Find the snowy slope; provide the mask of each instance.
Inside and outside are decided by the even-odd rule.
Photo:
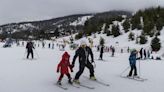
[[[92,17],[94,16],[84,16],[79,18],[77,18],[79,19],[69,24],[75,26],[80,25],[84,25],[85,21],[91,18]]]
[[[25,47],[21,46],[17,47],[14,45],[12,48],[0,48],[0,55],[1,56],[0,61],[0,92],[66,92],[54,85],[56,82],[60,74],[56,74],[56,68],[58,63],[61,59],[61,57],[64,51],[60,51],[57,46],[55,49],[48,49],[48,43],[51,41],[46,41],[46,48],[38,47],[34,50],[34,52],[36,60],[28,60],[22,59],[26,57]],[[129,66],[128,58],[129,54],[130,53],[124,53],[116,52],[116,53],[115,57],[110,57],[112,53],[104,53],[104,60],[106,61],[99,61],[97,60],[99,56],[99,52],[96,51],[96,48],[93,48],[93,51],[96,64],[95,73],[97,79],[102,80],[105,82],[110,84],[110,87],[106,87],[88,80],[88,79],[84,78],[83,75],[88,76],[89,76],[89,72],[86,68],[83,74],[80,78],[80,80],[82,84],[92,86],[96,89],[92,90],[86,88],[80,87],[80,89],[75,88],[68,85],[66,75],[64,78],[62,82],[64,86],[68,88],[67,92],[99,92],[103,90],[103,92],[163,92],[164,90],[164,74],[162,70],[164,69],[164,63],[162,59],[162,61],[148,60],[144,60],[137,63],[137,68],[139,68],[139,63],[140,65],[140,71],[141,77],[145,78],[149,79],[148,80],[144,82],[140,82],[132,80],[121,78],[119,76],[122,71]],[[97,45],[99,40],[99,37],[102,36],[104,37],[106,41],[106,45],[114,45],[117,40],[119,43],[118,47],[123,47],[127,46],[134,47],[141,47],[139,46],[134,44],[134,42],[129,42],[126,40],[128,36],[124,35],[123,35],[117,38],[113,39],[111,37],[107,37],[103,35],[97,35],[97,39],[94,39],[94,44]],[[69,45],[67,45],[66,50],[67,51],[68,51],[71,56],[70,60],[71,62],[75,52],[75,51],[69,49]],[[71,74],[73,78],[74,76],[78,70],[78,61],[77,59],[73,74],[72,72]],[[127,71],[122,75],[127,75],[129,71]],[[0,47],[4,44],[5,43],[0,43]],[[41,46],[41,42],[36,42],[39,43]],[[65,37],[66,40],[69,37]],[[80,39],[79,41],[76,42],[80,42]],[[62,39],[61,37],[60,40]]]

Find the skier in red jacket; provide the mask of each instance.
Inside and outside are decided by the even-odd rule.
[[[68,83],[72,84],[72,81],[71,81],[72,78],[71,78],[71,75],[70,76],[69,69],[71,70],[71,72],[73,72],[72,68],[69,61],[70,55],[66,52],[62,55],[62,59],[58,65],[57,67],[57,73],[59,73],[59,70],[61,74],[58,80],[58,82],[57,83],[58,85],[61,85],[61,81],[64,75],[67,75],[67,76],[69,80],[68,80]],[[68,68],[69,68],[69,69]]]

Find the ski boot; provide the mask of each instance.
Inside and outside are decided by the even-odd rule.
[[[139,76],[135,75],[134,74],[133,78],[141,78]]]
[[[95,76],[91,76],[90,79],[92,80],[96,80],[96,77]]]
[[[125,76],[129,78],[132,76],[130,75]]]
[[[68,83],[72,85],[73,83],[70,78],[68,81]]]
[[[78,79],[74,79],[73,82],[76,84],[80,84],[80,81]]]
[[[62,85],[60,80],[59,82],[58,80],[57,85]]]

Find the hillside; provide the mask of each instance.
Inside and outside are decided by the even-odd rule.
[[[122,15],[131,15],[131,13],[122,11],[111,11],[109,12],[98,13],[92,14],[80,14],[67,16],[63,17],[55,18],[47,20],[37,21],[29,22],[13,23],[7,24],[0,26],[0,38],[2,39],[6,39],[4,38],[10,37],[16,39],[26,39],[30,38],[35,39],[51,39],[51,37],[59,37],[68,35],[79,32],[84,31],[84,27],[85,21],[91,18],[92,17],[97,18],[95,17],[100,17],[104,18],[108,17],[109,19],[111,16]]]

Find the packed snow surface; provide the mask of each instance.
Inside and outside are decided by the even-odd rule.
[[[40,47],[36,47],[34,51],[34,55],[35,59],[33,60],[26,60],[26,51],[25,46],[18,46],[14,45],[10,48],[1,48],[4,43],[0,43],[0,57],[1,55],[0,62],[0,92],[64,92],[66,91],[60,88],[55,85],[60,74],[56,72],[57,65],[61,59],[62,55],[65,52],[60,50],[56,45],[56,41],[55,44],[55,48],[53,49],[49,49],[48,47],[48,43],[50,42],[46,42],[46,47],[42,48],[40,43]],[[122,78],[121,79],[120,75],[128,66],[129,68],[129,60],[128,62],[129,53],[125,52],[124,53],[120,53],[119,51],[116,52],[114,57],[111,57],[111,52],[106,52],[103,57],[104,61],[100,61],[98,60],[99,56],[99,52],[97,52],[96,48],[92,48],[96,65],[95,71],[95,75],[97,79],[110,84],[110,86],[108,87],[99,84],[89,80],[82,76],[89,76],[89,72],[87,68],[84,71],[84,72],[80,78],[80,82],[85,85],[96,87],[93,90],[81,87],[79,89],[71,86],[67,83],[67,78],[65,75],[62,81],[63,86],[68,88],[67,92],[102,92],[100,91],[107,92],[164,92],[164,71],[163,73],[164,68],[164,64],[163,60],[149,60],[151,59],[143,60],[139,60],[137,63],[138,75],[139,73],[141,77],[148,79],[147,81],[141,82],[133,80]],[[70,55],[70,62],[72,62],[72,59],[75,53],[75,50],[70,50],[69,45],[67,45],[65,49]],[[78,65],[79,63],[77,58],[75,65],[74,72],[70,75],[74,78],[75,75],[78,70]],[[120,40],[114,39],[118,41],[119,41],[120,47],[124,46],[129,43],[129,42],[121,44]],[[110,42],[105,45],[109,45],[116,44],[114,40]],[[127,75],[129,71],[129,69],[123,73],[123,75]],[[133,47],[133,43],[132,43],[128,46]],[[138,47],[139,46],[134,46],[134,47]]]

